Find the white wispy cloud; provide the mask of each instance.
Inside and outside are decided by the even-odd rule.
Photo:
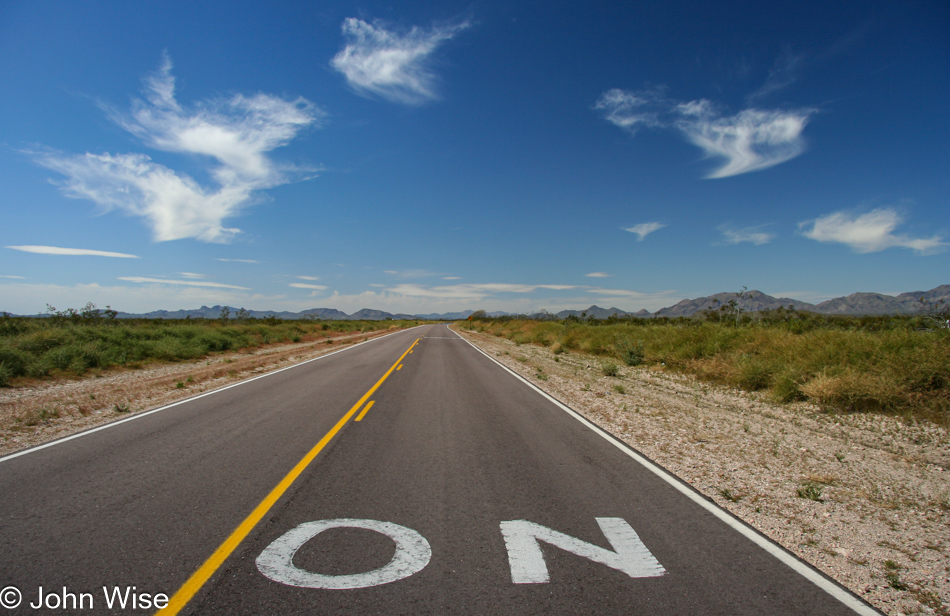
[[[610,276],[610,274],[603,272],[592,272],[584,275],[587,277],[598,278],[605,278]]]
[[[551,311],[585,308],[593,303],[604,306],[620,302],[620,309],[630,310],[645,308],[652,311],[675,303],[684,297],[672,291],[645,293],[620,289],[578,288],[576,292],[526,293],[487,293],[478,291],[435,297],[417,294],[404,295],[382,288],[343,294],[335,291],[327,295],[317,290],[304,294],[260,294],[241,289],[175,285],[161,279],[162,284],[150,283],[107,286],[93,283],[72,285],[34,284],[11,280],[0,282],[0,297],[3,301],[2,309],[19,314],[33,314],[43,312],[47,303],[59,306],[82,306],[91,301],[100,306],[110,305],[115,309],[127,312],[146,312],[158,309],[176,309],[218,304],[251,307],[261,310],[287,310],[296,311],[319,307],[331,307],[350,313],[366,307],[409,314],[453,311],[482,308],[517,313],[532,313],[543,307]]]
[[[136,255],[122,253],[87,249],[69,248],[34,245],[25,245],[21,246],[6,246],[6,248],[30,253],[52,255],[75,256],[96,256],[116,258],[140,258]]]
[[[247,259],[236,259],[220,258],[216,258],[215,261],[226,262],[231,262],[244,263],[253,264],[260,263],[260,261]]]
[[[321,304],[348,312],[367,307],[373,307],[391,312],[416,313],[444,312],[480,308],[518,313],[533,313],[543,307],[553,312],[565,309],[585,308],[593,304],[604,305],[622,302],[621,308],[631,310],[643,308],[653,311],[683,299],[676,291],[663,291],[649,293],[623,289],[608,289],[590,286],[495,283],[479,283],[436,286],[402,284],[384,288],[374,285],[375,289],[351,294],[335,292],[319,300]]]
[[[920,254],[929,254],[940,251],[949,245],[943,236],[936,235],[928,238],[916,238],[903,234],[894,233],[905,220],[897,210],[890,208],[878,208],[864,214],[840,211],[799,223],[799,229],[805,237],[821,242],[830,242],[846,244],[856,253],[868,253],[881,251],[893,247],[909,248]]]
[[[658,222],[649,222],[647,223],[643,223],[630,227],[624,227],[623,230],[636,234],[638,237],[638,241],[643,241],[646,236],[666,226],[666,224]]]
[[[26,278],[22,276],[12,275],[0,275],[0,278],[11,279],[25,280]]]
[[[224,305],[256,307],[263,309],[280,309],[286,305],[291,305],[284,296],[259,294],[240,289],[199,287],[161,284],[125,284],[103,285],[97,283],[68,285],[15,282],[0,282],[0,295],[3,305],[0,309],[19,314],[35,314],[44,312],[47,304],[62,307],[81,307],[90,301],[99,306],[110,305],[119,311],[141,313],[161,309],[197,308],[202,305]],[[297,310],[314,306],[300,306]]]
[[[734,115],[725,114],[709,101],[704,99],[680,102],[667,98],[661,88],[636,92],[613,89],[604,93],[593,107],[603,112],[607,120],[634,135],[641,126],[676,129],[689,141],[703,150],[707,157],[724,159],[724,163],[705,177],[710,178],[722,178],[765,169],[787,161],[801,154],[806,146],[801,135],[811,116],[815,113],[815,109],[777,110],[745,109]]]
[[[755,245],[761,245],[766,244],[773,240],[776,235],[762,231],[762,226],[757,226],[741,228],[735,228],[729,225],[723,225],[718,228],[723,236],[723,243],[727,245],[732,245],[742,243],[751,243]]]
[[[296,276],[297,279],[312,281],[316,281],[321,279],[319,277],[311,276]]]
[[[710,115],[680,122],[679,127],[693,143],[703,149],[707,156],[725,158],[725,164],[705,177],[709,178],[722,178],[764,169],[783,163],[801,154],[805,146],[801,134],[807,123],[812,111],[764,111],[756,109],[746,109],[733,116],[718,116]]]
[[[189,272],[179,272],[179,275],[184,277],[194,279],[202,279],[210,277],[205,274]]]
[[[605,112],[605,118],[617,126],[635,134],[641,126],[652,127],[664,126],[666,122],[660,118],[666,111],[655,103],[664,100],[662,89],[648,90],[637,93],[614,88],[605,92],[595,104],[594,108]]]
[[[443,276],[442,279],[445,280],[459,280],[462,278],[458,276]]]
[[[112,112],[112,119],[152,148],[169,152],[208,157],[214,161],[210,169],[216,185],[204,186],[194,179],[158,163],[142,153],[72,155],[50,152],[35,154],[38,163],[65,176],[62,188],[67,196],[91,200],[106,211],[116,209],[146,219],[156,241],[193,238],[208,242],[228,242],[241,230],[224,226],[223,221],[257,201],[259,191],[314,175],[315,169],[300,169],[274,163],[268,156],[269,152],[288,143],[303,129],[316,124],[323,114],[305,99],[287,100],[261,93],[251,96],[235,95],[228,99],[201,101],[191,108],[184,107],[176,100],[171,61],[166,54],[159,70],[145,80],[145,100],[135,99],[129,114]]]
[[[388,292],[408,297],[424,297],[442,299],[458,299],[481,300],[498,293],[513,293],[522,294],[531,293],[541,289],[559,291],[583,288],[575,285],[537,284],[489,283],[472,283],[437,286],[428,286],[416,284],[399,284],[387,288]]]
[[[315,290],[327,290],[329,287],[322,285],[317,285],[305,283],[289,283],[289,286],[295,288]]]
[[[442,274],[424,269],[413,269],[411,270],[384,270],[384,273],[404,279],[443,276]]]
[[[787,49],[780,55],[771,68],[764,85],[746,98],[747,102],[753,102],[792,85],[796,81],[798,72],[804,63],[804,55],[796,54]]]
[[[409,32],[399,33],[389,30],[379,22],[370,23],[356,18],[347,18],[342,25],[342,32],[347,41],[345,47],[331,59],[331,66],[343,74],[357,93],[364,95],[375,95],[393,102],[415,105],[436,99],[435,77],[429,67],[430,57],[441,44],[471,25],[468,21],[449,25],[435,26],[428,31],[414,26]]]
[[[141,277],[131,276],[133,277],[118,277],[117,280],[146,284],[155,284],[200,287],[228,289],[243,290],[250,290],[246,287],[238,286],[208,281],[167,279],[163,278]]]

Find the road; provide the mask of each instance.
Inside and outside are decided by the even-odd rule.
[[[170,599],[162,614],[765,614],[838,615],[877,612],[771,544],[622,445],[517,378],[442,324],[402,331],[65,440],[0,459],[0,600],[22,600],[9,614],[77,613],[152,613]]]

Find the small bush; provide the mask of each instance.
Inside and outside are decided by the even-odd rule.
[[[10,378],[25,374],[31,359],[29,355],[21,350],[6,346],[0,346],[0,362],[4,367]]]
[[[800,388],[799,384],[796,380],[793,375],[785,373],[773,380],[772,388],[771,388],[773,396],[780,402],[790,402],[798,400],[803,400],[805,397]]]
[[[643,363],[645,356],[642,340],[638,340],[634,342],[626,338],[619,338],[615,344],[618,353],[622,361],[628,366],[636,366]]]
[[[764,362],[752,357],[747,359],[740,364],[739,373],[737,377],[739,386],[746,390],[755,391],[767,388],[770,384],[772,379],[771,369]]]
[[[824,486],[818,483],[812,482],[807,482],[797,489],[797,495],[801,498],[813,500],[819,502],[823,502],[821,498]]]
[[[607,363],[602,366],[602,370],[604,375],[610,377],[617,377],[620,373],[618,365],[614,363]]]
[[[733,494],[730,489],[724,488],[719,491],[720,496],[729,501],[735,503],[740,501],[742,497],[736,494]]]

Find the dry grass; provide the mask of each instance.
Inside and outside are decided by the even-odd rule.
[[[695,320],[589,323],[513,320],[473,321],[462,326],[502,336],[518,344],[533,344],[552,348],[555,353],[577,352],[603,358],[605,366],[616,360],[632,365],[643,363],[693,374],[705,380],[749,391],[767,391],[777,402],[810,401],[831,412],[885,412],[950,426],[950,330],[916,331],[910,319],[885,321],[886,327],[861,329],[862,320],[853,320],[853,328],[842,327],[849,321],[831,320],[823,330],[813,318],[809,328],[801,328],[793,322],[750,324],[738,327],[724,323]]]

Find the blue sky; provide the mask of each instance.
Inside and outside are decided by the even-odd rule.
[[[683,299],[747,287],[812,302],[860,291],[891,293],[927,289],[949,282],[950,246],[950,6],[945,1],[576,3],[570,2],[57,2],[0,0],[0,310],[22,314],[94,303],[131,312],[228,304],[255,309],[371,308],[416,314],[481,308],[514,312],[598,306],[655,310]]]

